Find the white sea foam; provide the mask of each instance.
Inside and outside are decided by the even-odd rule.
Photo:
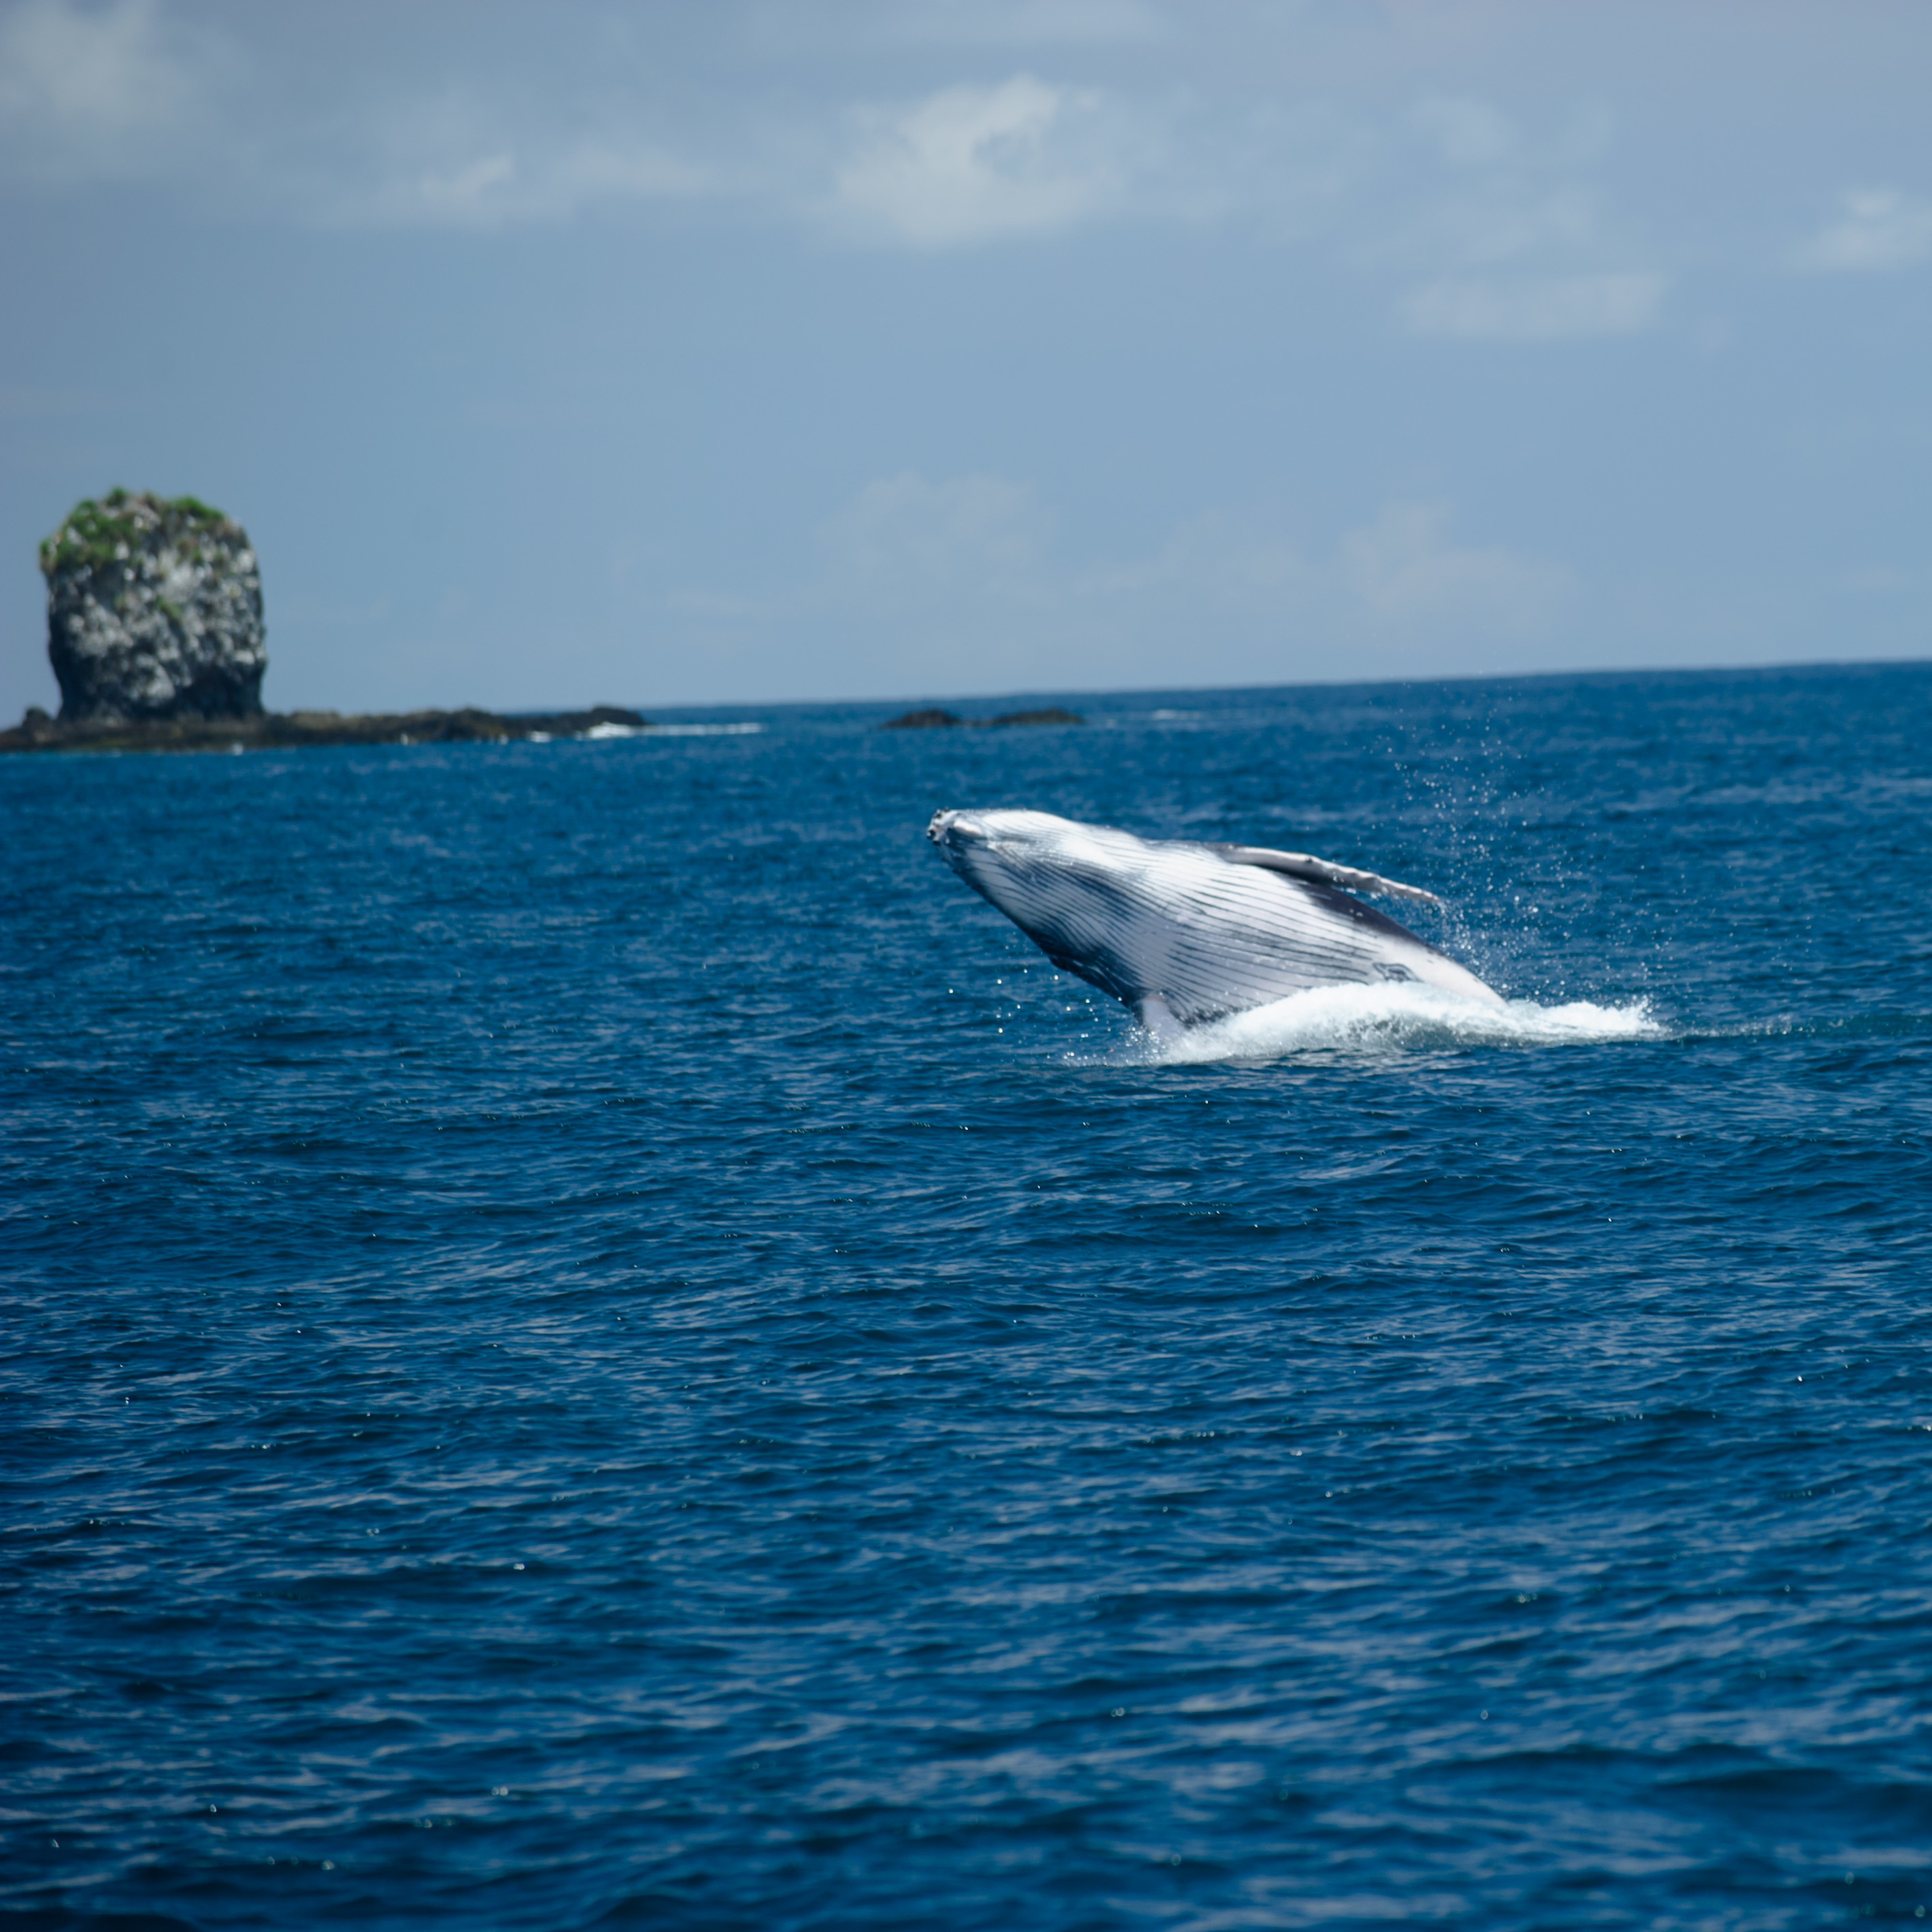
[[[1501,1006],[1463,998],[1425,985],[1340,985],[1315,988],[1180,1034],[1157,1036],[1136,1030],[1127,1057],[1146,1063],[1178,1064],[1276,1058],[1314,1051],[1373,1055],[1471,1046],[1536,1047],[1665,1038],[1667,1031],[1642,1000],[1612,1007],[1581,1001],[1554,1006],[1521,999]]]
[[[640,737],[684,737],[748,735],[763,732],[767,728],[761,722],[702,723],[631,725],[612,722],[600,722],[578,735],[586,740],[597,741]]]

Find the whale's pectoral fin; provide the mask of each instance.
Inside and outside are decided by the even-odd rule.
[[[1185,1030],[1183,1023],[1162,995],[1146,995],[1133,1002],[1133,1011],[1140,1027],[1155,1039],[1163,1041],[1179,1039]]]
[[[1314,856],[1242,845],[1216,845],[1212,848],[1232,863],[1251,865],[1306,880],[1331,885],[1355,892],[1396,896],[1440,907],[1443,902],[1434,893],[1361,869],[1344,866]]]

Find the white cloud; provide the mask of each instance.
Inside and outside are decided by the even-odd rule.
[[[371,186],[335,196],[326,210],[326,219],[344,225],[490,228],[568,218],[594,202],[686,198],[708,192],[713,184],[704,170],[657,148],[588,142],[556,151],[521,155],[510,146],[485,151],[459,161],[421,166],[392,162]]]
[[[1609,245],[1596,196],[1574,185],[1546,188],[1504,180],[1492,184],[1486,192],[1459,194],[1430,208],[1416,237],[1418,251],[1433,251],[1439,261],[1470,270],[1513,263],[1525,269],[1540,264],[1546,273],[1556,263],[1574,269],[1604,253]]]
[[[1544,634],[1559,620],[1571,599],[1574,580],[1566,567],[1499,546],[1474,547],[1456,540],[1451,505],[1396,500],[1385,504],[1372,522],[1348,530],[1331,548],[1309,546],[1277,514],[1214,510],[1188,520],[1146,562],[1079,579],[1079,594],[1117,597],[1124,613],[1138,605],[1186,612],[1188,621],[1293,630],[1337,643],[1424,646],[1471,639],[1515,643]]]
[[[172,122],[187,104],[191,93],[187,70],[161,35],[157,8],[148,0],[129,0],[93,14],[56,0],[29,0],[0,21],[0,112],[108,136]]]
[[[1095,45],[1160,40],[1171,31],[1161,14],[1145,0],[891,0],[880,10],[876,27],[881,39],[901,43],[984,46]]]
[[[1416,279],[1397,303],[1400,318],[1411,332],[1451,340],[1535,342],[1629,334],[1649,328],[1658,320],[1669,281],[1644,260],[1650,251],[1629,221],[1618,216],[1589,174],[1609,140],[1610,121],[1600,110],[1571,114],[1534,138],[1483,100],[1438,97],[1423,101],[1410,115],[1410,128],[1435,151],[1412,189],[1406,217],[1396,196],[1385,217],[1385,241],[1363,249],[1364,259],[1402,264]]]
[[[1510,158],[1519,147],[1516,130],[1505,117],[1486,102],[1470,98],[1435,97],[1420,104],[1414,116],[1417,127],[1438,146],[1444,158],[1459,165],[1494,163]]]
[[[837,172],[838,208],[872,230],[919,246],[944,247],[1061,229],[1106,205],[1118,182],[1092,140],[1098,96],[1048,85],[1030,74],[1019,74],[994,87],[950,87],[891,117],[873,115],[857,151]]]
[[[661,147],[625,140],[592,142],[578,144],[563,156],[555,175],[560,187],[578,200],[603,195],[651,199],[685,196],[708,192],[720,185],[712,171]]]
[[[1131,604],[1173,597],[1222,617],[1267,620],[1311,608],[1320,600],[1323,573],[1282,519],[1260,512],[1216,509],[1200,513],[1177,527],[1150,558],[1088,573],[1082,586],[1089,595],[1107,595]]]
[[[410,186],[409,200],[431,220],[440,217],[464,222],[488,218],[493,190],[509,187],[516,178],[514,155],[503,152],[480,158],[448,173],[419,175]]]
[[[1534,141],[1498,108],[1476,97],[1429,97],[1414,107],[1352,105],[1317,87],[1190,80],[1190,64],[1220,60],[1216,35],[1143,0],[861,0],[843,64],[779,88],[729,40],[745,7],[722,6],[700,27],[605,23],[597,34],[446,35],[411,9],[371,25],[364,45],[256,10],[224,10],[220,33],[198,0],[0,0],[0,171],[46,180],[126,178],[226,212],[332,225],[506,228],[704,197],[729,219],[764,217],[826,228],[850,241],[935,250],[1050,236],[1102,219],[1188,225],[1243,224],[1274,243],[1334,244],[1373,274],[1399,263],[1413,280],[1513,264],[1525,273],[1608,267],[1589,199],[1562,174],[1577,158]],[[1019,72],[990,84],[957,76],[958,48],[1039,46],[1113,77],[1105,88]],[[869,76],[912,68],[933,88],[896,105],[865,104]]]
[[[1815,271],[1832,272],[1888,270],[1906,267],[1932,258],[1932,202],[1888,188],[1864,188],[1844,194],[1839,217],[1796,251],[1795,266]]]
[[[1154,0],[849,0],[814,63],[794,12],[745,0],[687,18],[602,23],[596,34],[523,29],[452,37],[418,9],[377,17],[353,47],[297,14],[225,9],[221,35],[197,24],[208,0],[0,1],[0,170],[46,179],[129,178],[228,212],[332,225],[503,229],[705,198],[724,220],[776,218],[866,242],[931,251],[1048,237],[1102,220],[1245,229],[1264,242],[1328,251],[1342,271],[1406,278],[1410,325],[1434,334],[1527,339],[1626,331],[1648,324],[1662,287],[1631,237],[1612,233],[1583,173],[1603,144],[1602,120],[1577,114],[1538,135],[1528,119],[1471,94],[1366,101],[1258,56],[1271,36],[1249,25],[1213,29]],[[1052,47],[1080,68],[1060,81],[1022,71],[991,83],[960,76],[960,48]],[[931,89],[894,105],[863,105],[879,74],[913,72]],[[777,31],[800,76],[779,84],[745,51]]]
[[[825,527],[820,535],[828,560],[827,588],[835,595],[858,600],[875,608],[895,609],[938,600],[1036,596],[1042,584],[1053,524],[1030,487],[986,474],[931,481],[914,472],[869,482]]]
[[[120,178],[151,168],[163,155],[194,145],[215,109],[213,97],[236,71],[233,51],[205,33],[189,35],[167,21],[153,0],[126,0],[93,12],[60,0],[27,0],[0,19],[0,135],[23,174],[57,181]]]
[[[1356,675],[1521,656],[1547,645],[1572,609],[1575,583],[1566,567],[1501,546],[1472,545],[1457,538],[1449,506],[1397,501],[1328,544],[1309,544],[1278,511],[1212,510],[1189,518],[1141,556],[1079,561],[1061,554],[1051,511],[1030,485],[990,474],[933,480],[909,471],[869,483],[820,530],[822,568],[811,580],[756,604],[691,589],[672,601],[707,634],[742,646],[754,638],[835,630],[851,660],[869,664],[869,687],[883,694],[1187,682],[1196,675],[1257,682]]]
[[[1631,334],[1649,328],[1657,320],[1666,287],[1665,277],[1649,270],[1498,278],[1451,277],[1437,280],[1410,293],[1402,303],[1403,316],[1412,332],[1425,336],[1503,341],[1534,341]]]
[[[1536,634],[1553,622],[1569,598],[1572,580],[1563,567],[1499,547],[1478,548],[1459,546],[1450,537],[1451,511],[1444,504],[1395,503],[1386,506],[1374,524],[1348,533],[1340,547],[1337,566],[1341,584],[1376,624],[1408,628],[1499,630],[1513,637]]]
[[[291,63],[254,59],[182,8],[154,0],[120,0],[90,10],[68,0],[27,0],[0,14],[0,170],[52,183],[132,179],[187,192],[228,211],[268,212],[327,225],[486,227],[568,219],[592,204],[684,198],[716,189],[714,171],[650,138],[638,103],[621,98],[599,101],[597,112],[502,73],[486,88],[452,77],[412,87],[371,69],[313,81]]]

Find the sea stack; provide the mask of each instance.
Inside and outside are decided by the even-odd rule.
[[[260,688],[267,660],[258,559],[244,530],[221,513],[189,496],[171,500],[116,489],[101,499],[81,502],[40,547],[39,563],[48,586],[49,658],[62,695],[62,721],[126,721],[146,719],[250,717],[262,713]]]

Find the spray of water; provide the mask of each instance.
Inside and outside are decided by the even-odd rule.
[[[1610,1007],[1582,1001],[1551,1007],[1523,999],[1500,1006],[1463,999],[1426,986],[1404,985],[1376,987],[1341,985],[1313,989],[1187,1031],[1156,1035],[1136,1029],[1115,1059],[1141,1064],[1189,1064],[1237,1059],[1269,1059],[1313,1052],[1373,1055],[1476,1046],[1532,1048],[1665,1038],[1667,1033],[1644,1000]]]

